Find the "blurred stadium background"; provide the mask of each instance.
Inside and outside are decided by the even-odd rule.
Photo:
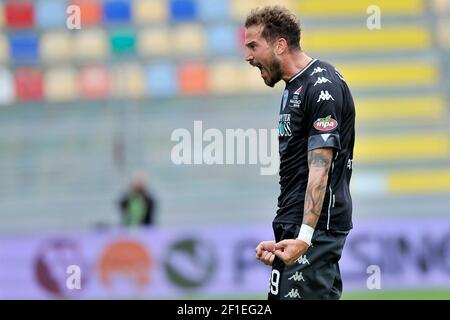
[[[359,285],[350,286],[343,298],[350,299],[450,298],[450,142],[449,138],[450,46],[450,1],[446,0],[297,0],[102,0],[47,0],[25,1],[0,1],[0,255],[0,298],[53,298],[58,285],[46,286],[33,270],[42,243],[62,238],[77,241],[92,268],[91,283],[97,283],[95,253],[86,253],[82,247],[93,243],[99,248],[123,234],[140,240],[144,249],[165,245],[165,234],[172,234],[172,242],[186,230],[194,230],[198,236],[222,228],[244,235],[257,224],[269,233],[278,194],[278,176],[261,176],[257,165],[175,166],[169,158],[175,142],[169,139],[176,128],[193,129],[193,120],[202,120],[204,128],[275,128],[282,84],[271,90],[264,86],[257,70],[249,67],[243,59],[243,22],[250,9],[268,4],[285,5],[299,15],[303,30],[302,47],[310,55],[332,63],[341,71],[352,89],[357,108],[357,141],[354,163],[353,191],[355,230],[361,224],[367,232],[357,234],[380,238],[378,242],[348,250],[366,261],[392,261],[404,254],[410,258],[389,266],[396,269],[391,280],[380,290],[365,289],[365,268],[359,271]],[[158,202],[155,232],[144,230],[133,231],[121,229],[117,201],[135,170],[145,171]],[[229,287],[222,293],[203,288],[204,283],[176,281],[162,272],[155,276],[156,283],[142,282],[150,288],[121,294],[93,288],[85,297],[220,298],[264,298],[266,290],[247,293]],[[77,5],[81,10],[81,30],[69,30],[66,26],[68,5]],[[366,11],[371,4],[381,8],[381,30],[369,30],[366,25],[371,13]],[[158,294],[158,287],[182,286]],[[214,254],[220,255],[226,244],[213,248]],[[162,269],[156,253],[156,270]],[[231,276],[240,279],[238,267]],[[46,279],[53,279],[49,270]]]

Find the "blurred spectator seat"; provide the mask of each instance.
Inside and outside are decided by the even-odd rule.
[[[11,104],[14,102],[15,94],[14,79],[13,75],[10,70],[7,69],[2,66],[0,66],[0,105],[6,105]]]
[[[130,30],[116,30],[110,32],[110,45],[111,51],[113,55],[133,55],[136,50],[136,37],[134,31]]]
[[[239,29],[238,29],[232,25],[215,25],[207,29],[207,48],[210,54],[215,55],[228,55],[237,54],[240,43],[239,40]]]
[[[241,69],[240,62],[222,60],[224,61],[216,60],[214,64],[210,65],[208,74],[209,84],[209,88],[211,93],[220,95],[225,94],[231,94],[239,92],[242,92],[242,79],[239,75],[239,70]]]
[[[36,34],[32,32],[24,31],[20,32],[10,33],[10,56],[11,60],[17,63],[22,64],[37,63],[39,59],[38,40]]]
[[[297,11],[300,16],[310,18],[323,18],[325,19],[331,17],[359,17],[366,12],[370,6],[375,5],[379,7],[383,16],[417,16],[423,14],[425,8],[422,0],[404,0],[400,1],[384,0],[372,1],[374,0],[342,0],[338,1],[332,0],[304,0],[296,2],[297,6]]]
[[[401,163],[405,161],[405,155],[407,155],[408,161],[423,161],[448,159],[450,155],[450,141],[447,133],[443,131],[428,131],[424,134],[418,132],[406,133],[380,134],[372,136],[360,136],[358,140],[355,144],[355,158],[362,162],[371,164],[396,161]]]
[[[168,29],[164,28],[149,28],[141,30],[138,36],[138,48],[139,54],[144,57],[155,56],[165,56],[173,52],[173,43],[171,39],[171,34]]]
[[[357,62],[337,65],[337,69],[339,70],[346,80],[355,89],[371,89],[395,87],[399,88],[403,87],[426,86],[436,85],[439,81],[440,73],[438,68],[434,62],[429,61],[422,59],[423,60],[380,61],[362,62]]]
[[[61,28],[65,28],[66,24],[67,15],[66,11],[67,9],[67,5],[65,1],[45,0],[38,0],[35,2],[36,8],[36,23],[38,27],[44,28],[57,27]]]
[[[354,102],[358,107],[357,117],[359,122],[375,125],[381,122],[385,123],[390,122],[406,121],[410,122],[415,121],[422,124],[426,121],[435,121],[443,119],[447,116],[446,111],[446,103],[444,98],[437,94],[426,94],[412,95],[405,95],[387,96],[367,98],[360,98]]]
[[[198,17],[200,21],[206,22],[210,22],[229,21],[230,15],[230,0],[198,0]]]
[[[144,73],[141,66],[135,63],[121,63],[113,66],[112,73],[112,94],[116,97],[121,98],[142,99],[145,95],[145,78]]]
[[[99,0],[72,0],[71,3],[73,5],[79,6],[81,14],[81,27],[92,26],[102,23],[102,8],[101,4]]]
[[[445,168],[443,169],[431,169],[427,169],[411,170],[391,172],[387,177],[388,181],[387,181],[389,193],[416,193],[422,196],[425,193],[446,193],[450,188],[450,170]]]
[[[108,47],[106,35],[104,29],[87,29],[89,30],[84,30],[75,34],[74,39],[75,57],[79,59],[83,59],[88,60],[92,59],[95,60],[102,60],[106,59],[108,52]]]
[[[43,97],[43,76],[41,71],[37,69],[31,68],[17,68],[15,74],[15,80],[16,96],[18,101],[23,102],[32,102],[41,101]]]
[[[6,19],[6,23],[9,28],[32,28],[34,25],[34,8],[33,1],[15,0],[9,0],[5,2]]]
[[[176,54],[181,55],[188,54],[193,54],[200,55],[204,52],[206,39],[205,38],[204,29],[200,25],[196,24],[179,24],[174,28],[173,33],[173,49]]]
[[[134,21],[139,25],[145,25],[149,24],[156,23],[162,24],[168,20],[168,11],[167,2],[163,0],[133,0],[133,11]]]
[[[241,88],[246,92],[251,94],[258,93],[268,93],[271,89],[264,85],[260,85],[264,83],[260,75],[260,70],[257,68],[245,67],[247,68],[241,68],[239,75],[242,80],[243,87]]]
[[[78,83],[82,97],[89,99],[98,99],[107,98],[111,91],[111,82],[110,75],[109,71],[102,66],[96,66],[92,67],[84,67],[82,68],[78,78]]]
[[[352,28],[346,27],[314,29],[304,35],[302,45],[307,51],[315,54],[332,53],[367,53],[386,52],[402,50],[423,50],[428,49],[432,46],[431,36],[427,29],[420,25],[403,25],[401,26],[384,26],[381,30],[371,31],[364,27],[360,28]]]
[[[146,66],[145,70],[146,82],[146,86],[148,94],[153,97],[167,97],[175,95],[178,91],[178,82],[176,69],[174,65],[170,63],[161,62],[152,64]]]
[[[197,20],[197,8],[195,0],[168,0],[170,12],[170,18],[172,22],[191,22]]]
[[[131,4],[129,0],[103,0],[103,13],[104,23],[108,24],[123,23],[131,23],[131,9],[130,4]]]
[[[60,61],[69,61],[72,59],[72,55],[74,51],[72,38],[69,32],[61,30],[62,31],[49,31],[42,34],[41,39],[40,51],[42,59],[47,62]]]
[[[191,62],[193,63],[188,62],[179,66],[178,72],[178,76],[179,88],[181,94],[186,95],[205,95],[208,91],[208,79],[206,66],[204,64]]]
[[[68,67],[62,67],[64,68],[51,69],[46,72],[44,76],[44,91],[45,97],[48,101],[53,102],[64,102],[71,101],[75,100],[78,96],[77,87],[77,74],[75,69]]]

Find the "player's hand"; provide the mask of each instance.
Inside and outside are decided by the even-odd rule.
[[[256,258],[265,264],[271,266],[275,257],[274,253],[275,249],[275,241],[261,241],[256,248]]]
[[[275,249],[274,254],[283,261],[286,265],[290,266],[296,262],[308,249],[308,244],[301,240],[297,239],[290,239],[284,240],[279,242],[275,244]]]

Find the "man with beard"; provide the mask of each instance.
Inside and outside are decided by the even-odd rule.
[[[352,170],[354,139],[355,109],[351,93],[342,75],[330,64],[308,56],[300,47],[301,30],[296,17],[287,9],[276,6],[253,10],[247,18],[245,24],[246,61],[259,68],[265,84],[272,87],[282,79],[286,86],[281,102],[279,122],[280,186],[281,191],[278,200],[278,210],[273,222],[275,241],[263,241],[256,247],[256,258],[266,264],[272,266],[268,299],[340,299],[342,292],[342,282],[338,263],[348,234],[352,227],[352,203],[349,186]]]

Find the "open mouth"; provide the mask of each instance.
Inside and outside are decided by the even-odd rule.
[[[265,70],[263,66],[260,64],[256,64],[255,67],[256,67],[260,70],[261,76],[262,76]]]

